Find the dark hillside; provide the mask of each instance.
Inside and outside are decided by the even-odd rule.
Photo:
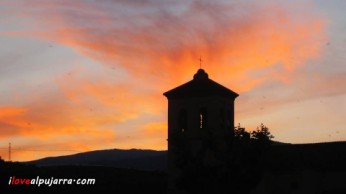
[[[108,150],[100,150],[69,155],[64,156],[52,157],[45,158],[33,161],[27,162],[29,164],[34,164],[39,166],[70,165],[95,166],[104,166],[120,168],[124,168],[142,170],[149,170],[166,171],[167,163],[167,152],[165,151],[144,150],[136,149],[127,150],[115,149]]]

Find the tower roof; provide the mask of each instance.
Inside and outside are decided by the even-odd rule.
[[[215,96],[217,96],[227,97],[235,99],[239,95],[233,91],[225,87],[210,79],[209,79],[208,75],[203,69],[199,69],[195,75],[193,76],[193,80],[190,81],[173,89],[166,92],[163,94],[169,99],[185,98],[194,97]]]

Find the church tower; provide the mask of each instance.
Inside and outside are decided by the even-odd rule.
[[[222,163],[222,159],[228,153],[234,134],[234,102],[238,94],[210,79],[208,75],[203,69],[199,69],[193,77],[193,80],[164,93],[168,100],[168,170],[169,176],[168,189],[172,191],[168,193],[177,193],[181,184],[180,179],[189,168],[196,166],[206,166],[215,165]]]

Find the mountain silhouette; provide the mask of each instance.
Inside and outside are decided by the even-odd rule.
[[[99,150],[81,153],[70,155],[53,157],[49,157],[37,160],[26,162],[28,164],[34,164],[38,166],[65,166],[69,165],[94,166],[103,166],[121,168],[134,169],[139,170],[162,171],[166,171],[167,165],[167,151],[144,150],[138,149],[122,150],[124,149],[111,149],[107,150]]]

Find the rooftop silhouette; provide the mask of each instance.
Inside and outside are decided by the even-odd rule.
[[[190,81],[164,93],[165,96],[170,99],[176,98],[180,98],[208,96],[214,96],[216,95],[221,96],[225,96],[233,98],[235,98],[240,95],[235,92],[210,79],[208,75],[203,69],[199,69],[195,75],[194,73],[193,80]]]

